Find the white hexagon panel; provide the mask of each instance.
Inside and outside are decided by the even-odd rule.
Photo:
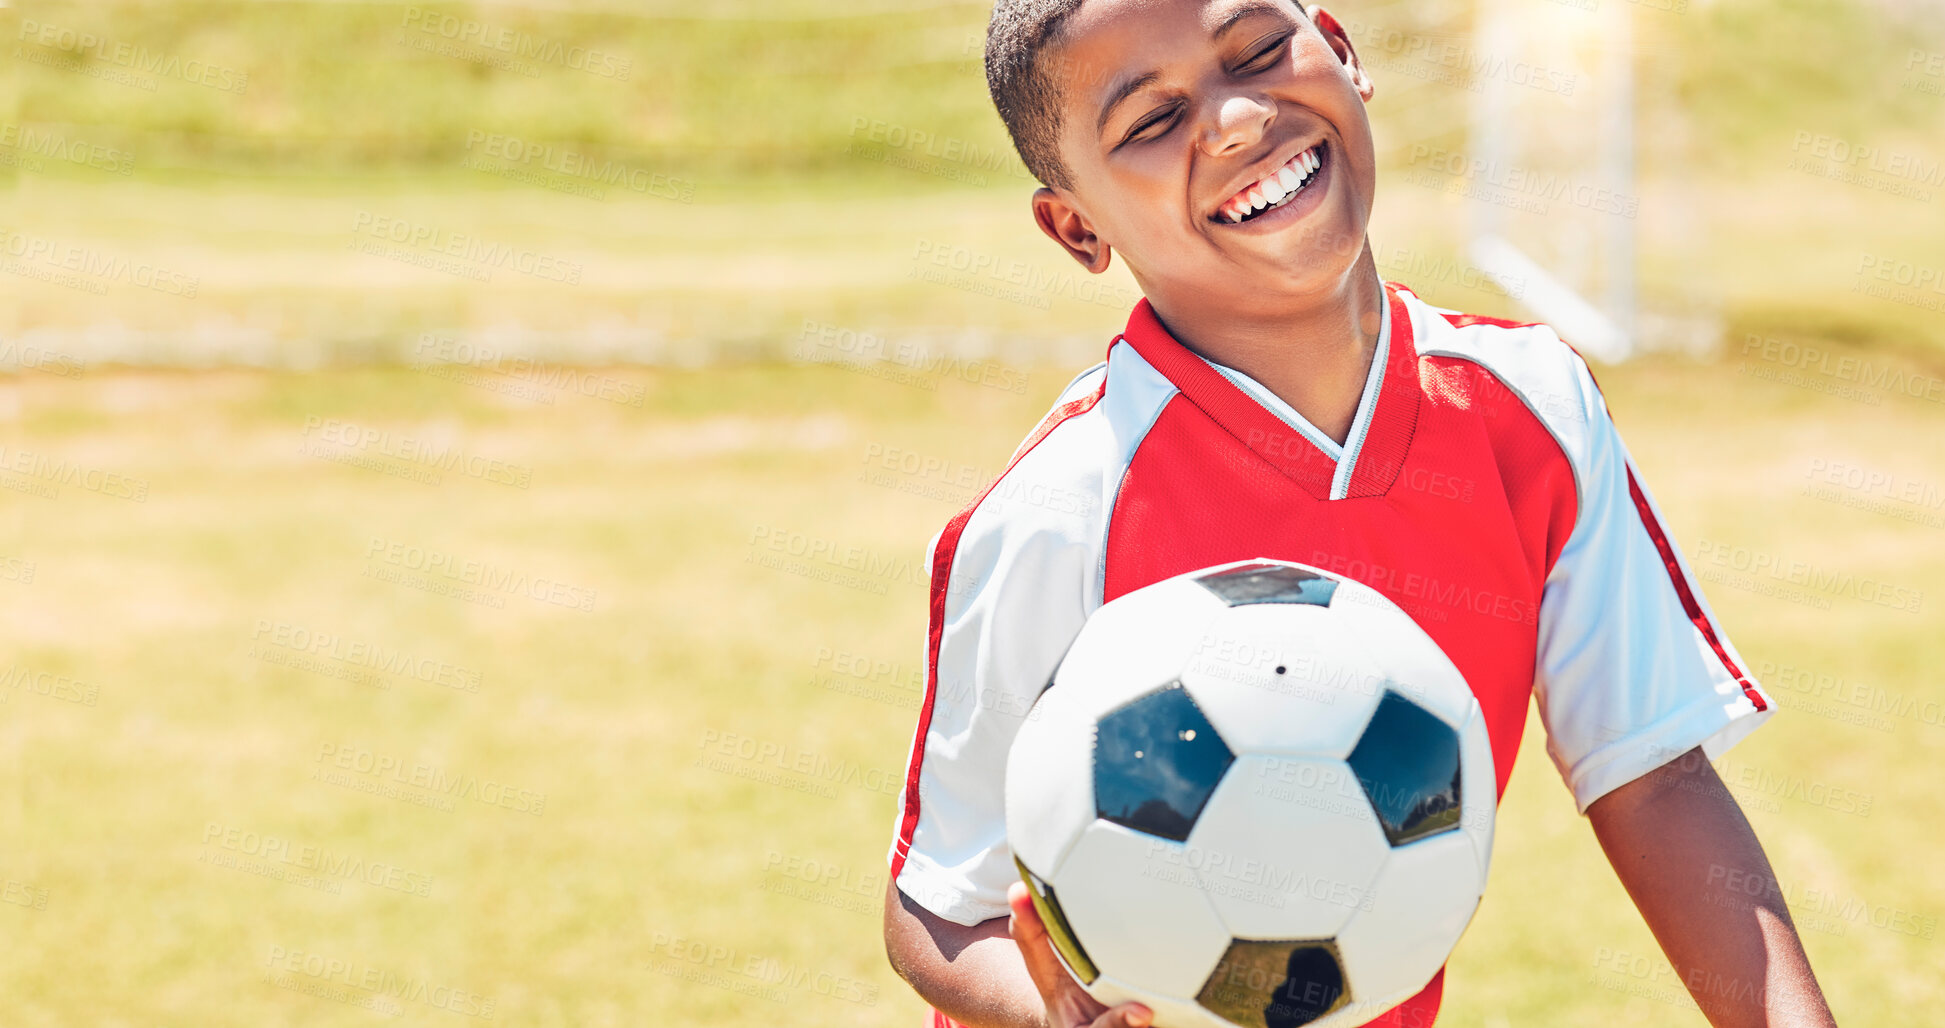
[[[1456,729],[1463,724],[1477,704],[1469,688],[1452,689],[1452,683],[1464,684],[1464,678],[1439,646],[1412,619],[1409,614],[1374,589],[1348,579],[1341,587],[1342,599],[1332,603],[1335,628],[1351,639],[1359,652],[1369,654],[1377,674],[1385,680],[1386,687],[1427,708]]]
[[[1050,881],[1072,930],[1098,973],[1164,996],[1191,999],[1212,971],[1231,938],[1188,862],[1183,844],[1151,836],[1099,820],[1084,831],[1062,865],[1061,872]]]
[[[1328,607],[1261,603],[1228,608],[1211,620],[1181,676],[1235,751],[1343,758],[1347,755],[1385,687],[1383,668],[1358,638],[1343,634]]]
[[[1006,818],[1014,856],[1035,873],[1049,877],[1055,876],[1065,855],[1082,832],[1096,817],[1092,767],[1097,722],[1080,709],[1085,695],[1077,690],[1053,689],[1043,694],[1023,721],[1009,753],[1005,784]]]
[[[1332,937],[1370,897],[1370,887],[1391,853],[1384,831],[1348,767],[1341,761],[1247,754],[1239,757],[1208,804],[1188,839],[1188,854],[1210,900],[1233,936],[1248,939],[1326,939]]]
[[[1187,580],[1174,577],[1131,592],[1098,608],[1086,621],[1054,674],[1054,683],[1081,693],[1080,707],[1096,718],[1161,684],[1178,679],[1199,640],[1202,626],[1223,609],[1219,601]]]
[[[1371,892],[1371,908],[1359,912],[1336,938],[1347,978],[1356,984],[1360,1001],[1385,1007],[1404,1001],[1428,983],[1445,962],[1476,910],[1483,881],[1470,840],[1463,833],[1451,832],[1395,849]]]
[[[1476,709],[1460,735],[1466,775],[1460,828],[1473,843],[1482,887],[1489,872],[1496,817],[1497,775],[1490,737],[1482,710]]]

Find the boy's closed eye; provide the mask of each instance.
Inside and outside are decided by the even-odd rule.
[[[1119,150],[1125,145],[1164,139],[1181,121],[1186,102],[1178,100],[1158,108],[1138,120],[1113,150]],[[1290,31],[1278,31],[1266,39],[1258,39],[1231,72],[1235,76],[1254,76],[1270,70],[1290,45]]]
[[[1260,74],[1274,67],[1287,51],[1293,29],[1278,29],[1258,37],[1242,48],[1239,58],[1227,69],[1232,76],[1240,78]],[[1119,149],[1130,144],[1155,141],[1164,138],[1180,123],[1187,104],[1185,99],[1175,98],[1137,118],[1134,124],[1113,149]]]

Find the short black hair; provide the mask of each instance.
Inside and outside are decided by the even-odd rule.
[[[1061,96],[1055,81],[1041,62],[1042,52],[1057,41],[1063,24],[1084,0],[997,0],[988,26],[984,59],[988,91],[1019,155],[1029,172],[1044,185],[1071,188],[1072,176],[1057,150]]]
[[[988,26],[984,59],[989,94],[1025,167],[1044,185],[1072,188],[1072,175],[1058,152],[1057,139],[1061,122],[1061,95],[1052,75],[1041,60],[1044,50],[1057,43],[1065,21],[1080,7],[1083,0],[997,0]],[[1291,0],[1299,12],[1306,12],[1302,0]]]

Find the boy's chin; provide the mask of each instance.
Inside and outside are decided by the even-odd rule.
[[[1304,304],[1341,290],[1357,265],[1356,257],[1320,256],[1313,251],[1306,251],[1307,256],[1289,257],[1267,254],[1227,262],[1219,275],[1204,274],[1174,283],[1168,294],[1176,299],[1195,298],[1188,302],[1211,304],[1215,307],[1244,311],[1264,311],[1278,307],[1285,301]]]
[[[1227,248],[1245,264],[1259,265],[1265,277],[1287,287],[1326,283],[1340,279],[1351,271],[1364,251],[1366,242],[1361,226],[1356,230],[1339,226],[1298,224],[1280,232],[1233,240]]]

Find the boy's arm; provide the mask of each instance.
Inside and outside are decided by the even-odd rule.
[[[1587,815],[1612,866],[1690,994],[1713,1026],[1835,1026],[1764,852],[1744,814],[1698,746],[1659,769],[1611,791],[1588,806]]]
[[[1039,998],[1019,950],[1008,934],[1008,919],[1000,916],[969,927],[941,918],[907,897],[892,882],[885,897],[884,934],[888,958],[894,969],[933,1007],[970,1028],[1043,1028],[1045,1021]]]
[[[1008,895],[1011,918],[998,917],[967,927],[936,916],[889,885],[886,899],[884,929],[888,955],[894,968],[929,1004],[968,1028],[1065,1028],[1142,1028],[1150,1023],[1149,1011],[1139,1004],[1123,1003],[1110,1010],[1091,998],[1062,968],[1023,884],[1015,883]]]

